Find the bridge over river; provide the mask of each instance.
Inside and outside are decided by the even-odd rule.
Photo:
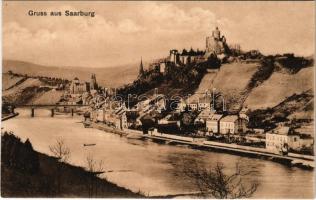
[[[86,107],[91,107],[91,105],[89,104],[16,104],[11,106],[13,106],[13,111],[14,113],[14,108],[29,108],[30,110],[30,115],[31,117],[35,117],[35,109],[40,109],[38,108],[44,109],[42,108],[49,109],[51,112],[51,117],[54,117],[55,113],[55,110],[58,109],[62,108],[64,111],[68,110],[70,111],[72,116],[73,116],[75,111],[77,108]]]

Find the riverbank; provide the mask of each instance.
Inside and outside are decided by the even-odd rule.
[[[189,141],[178,139],[173,139],[166,137],[146,135],[142,137],[150,139],[154,141],[162,141],[168,144],[178,144],[187,145],[193,148],[201,150],[213,151],[227,153],[242,156],[264,159],[284,164],[288,166],[295,166],[304,169],[314,169],[315,165],[314,164],[314,160],[309,158],[308,159],[302,158],[298,158],[297,155],[293,156],[292,157],[290,153],[288,156],[284,156],[270,153],[263,149],[233,144],[228,144],[210,141],[199,142],[195,142],[193,138],[187,139],[193,141]]]
[[[1,121],[4,121],[10,119],[19,115],[19,113],[11,113],[11,114],[3,116],[1,116]]]
[[[83,168],[64,163],[58,163],[56,158],[34,151],[38,159],[39,167],[35,173],[30,173],[4,163],[2,158],[1,167],[1,196],[4,197],[78,197],[84,198],[88,197],[117,198],[144,198],[145,196],[139,193],[135,193],[129,190],[112,183],[104,179],[93,176]],[[59,169],[62,169],[60,178],[59,180],[57,174],[60,173]],[[2,154],[5,154],[6,149],[2,149]],[[58,182],[60,182],[59,187],[57,190]],[[24,145],[21,142],[20,145]],[[91,190],[91,185],[92,187],[92,193]]]
[[[159,142],[163,142],[170,145],[173,144],[187,145],[192,148],[209,151],[209,150],[226,153],[249,157],[264,159],[284,164],[288,166],[295,166],[304,169],[314,169],[315,165],[313,156],[308,156],[296,154],[283,155],[279,155],[268,152],[265,148],[259,148],[234,144],[229,144],[211,141],[207,141],[203,139],[188,137],[177,136],[168,134],[163,134],[159,133],[155,134],[143,135],[141,131],[131,130],[128,129],[123,131],[108,127],[107,125],[99,123],[92,123],[92,127],[101,130],[125,136],[133,135],[136,139],[148,139]],[[138,133],[140,137],[135,137]]]

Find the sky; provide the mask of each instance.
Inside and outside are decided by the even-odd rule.
[[[297,1],[289,2],[277,1],[237,2],[233,1],[223,2],[208,1],[184,2],[179,1],[171,2],[166,1],[156,2],[140,1],[142,2],[80,1],[75,2],[67,1],[19,1],[11,2],[5,1],[3,5],[3,59],[12,59],[32,62],[43,65],[58,66],[108,67],[125,65],[131,63],[140,62],[141,56],[145,61],[168,56],[170,49],[192,48],[201,50],[205,50],[205,39],[217,25],[229,44],[240,44],[243,50],[257,49],[266,54],[285,53],[292,52],[296,54],[308,56],[314,54],[315,35],[314,11],[315,1]],[[28,16],[29,10],[41,12],[61,11],[63,14],[65,10],[95,12],[95,17],[39,16]]]

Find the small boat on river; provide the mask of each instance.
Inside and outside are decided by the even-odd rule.
[[[83,146],[95,146],[97,144],[94,143],[90,143],[92,144],[83,144]]]

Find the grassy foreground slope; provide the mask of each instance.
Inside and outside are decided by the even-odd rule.
[[[63,164],[63,181],[61,188],[61,192],[59,193],[54,189],[55,175],[54,175],[57,169],[57,164],[56,159],[39,153],[40,173],[31,175],[32,174],[23,173],[5,166],[1,166],[1,196],[4,197],[72,197],[78,197],[85,198],[89,197],[87,186],[90,179],[89,174],[83,168],[72,166],[67,164]],[[99,178],[93,178],[98,187],[98,192],[96,197],[111,198],[144,198],[139,194],[134,193],[124,188]]]
[[[107,181],[106,179],[101,179],[85,170],[84,168],[74,166],[61,162],[57,162],[56,158],[34,151],[34,150],[29,140],[23,142],[17,137],[12,134],[5,133],[1,137],[1,196],[5,197],[82,197],[125,198],[140,198],[145,197],[138,193],[134,193],[124,188]]]

